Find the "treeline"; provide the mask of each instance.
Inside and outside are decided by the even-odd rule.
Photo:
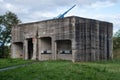
[[[11,37],[11,30],[12,26],[16,26],[19,22],[20,24],[20,21],[17,16],[17,15],[9,11],[7,12],[3,15],[0,15],[0,58],[10,57],[8,56],[10,56],[9,52],[10,53]]]
[[[113,54],[114,58],[120,58],[120,30],[119,30],[114,34],[113,39]]]

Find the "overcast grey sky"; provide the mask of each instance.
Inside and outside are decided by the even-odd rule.
[[[104,21],[112,22],[114,25],[114,32],[116,32],[119,28],[120,30],[120,0],[0,0],[0,15],[4,14],[7,11],[11,11],[18,15],[18,16],[21,20],[23,23],[30,22],[40,21],[43,20],[50,19],[57,16],[65,11],[71,7],[75,4],[76,4],[76,7],[74,8],[66,15],[64,16],[78,16],[88,18],[96,19]]]

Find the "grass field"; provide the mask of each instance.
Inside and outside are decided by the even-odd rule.
[[[12,59],[8,58],[10,59],[0,59],[0,68],[5,68],[6,67],[18,65],[23,64],[25,64],[33,61],[28,60],[16,59]]]
[[[4,71],[0,72],[0,80],[120,80],[120,60],[105,61],[97,62],[87,62],[85,63],[81,62],[73,63],[69,61],[63,61],[59,60],[57,61],[48,61],[38,62],[25,67],[22,67],[6,71]]]

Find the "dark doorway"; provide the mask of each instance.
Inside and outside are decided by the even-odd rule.
[[[28,59],[31,59],[33,55],[33,45],[32,38],[31,38],[29,39],[28,40]]]

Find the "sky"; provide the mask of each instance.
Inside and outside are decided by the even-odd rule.
[[[69,13],[65,15],[65,17],[70,16],[77,16],[86,18],[90,18],[105,21],[112,22],[114,26],[113,31],[114,33],[120,29],[120,0],[0,0],[0,15],[2,15],[6,13],[4,12],[10,11],[16,14],[18,17],[22,22],[23,23],[33,22],[40,21],[44,20],[51,19],[58,16],[58,15],[63,13],[71,7],[76,4],[76,8],[75,6]]]

